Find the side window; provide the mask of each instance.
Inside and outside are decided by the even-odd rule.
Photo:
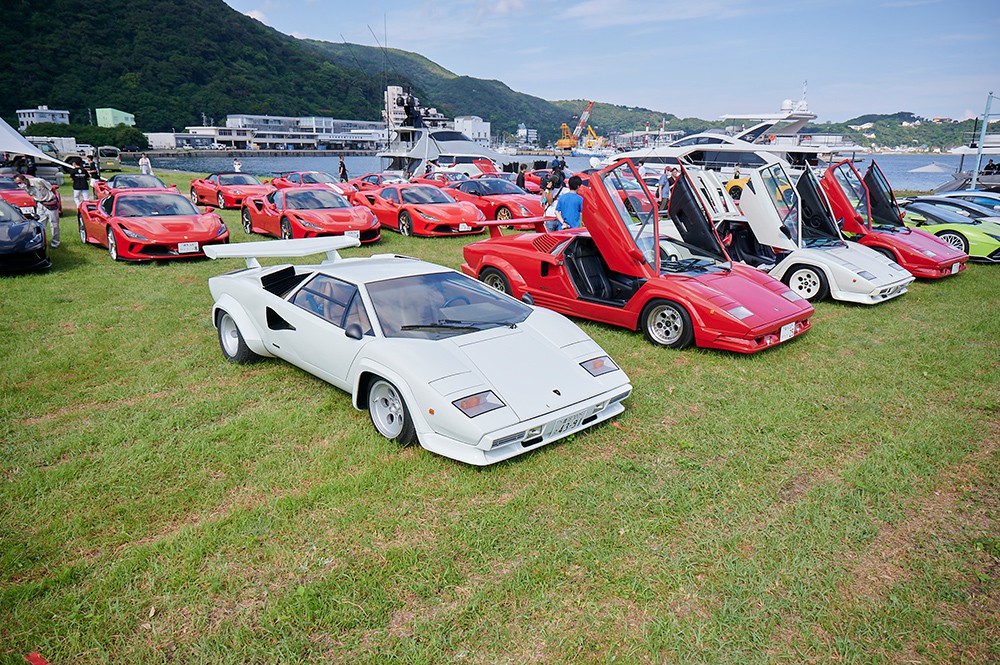
[[[365,334],[371,334],[371,327],[355,286],[326,275],[319,274],[309,281],[292,297],[292,303],[343,329],[348,323],[355,322],[359,324]]]
[[[398,205],[400,202],[398,190],[393,188],[383,190],[381,197],[393,203]]]
[[[219,176],[217,175],[213,175],[209,178],[209,182],[214,183],[212,184],[218,185],[219,183]]]
[[[113,207],[114,197],[108,196],[102,200],[100,205],[102,210],[106,215],[111,216]]]
[[[377,175],[372,175],[365,177],[363,180],[368,183],[373,184],[378,184],[379,180]]]
[[[294,184],[300,184],[301,180],[300,175],[298,174],[291,174],[288,176],[288,180]]]
[[[272,200],[275,206],[279,209],[283,209],[284,203],[285,194],[283,190],[278,190],[273,193],[273,198]]]

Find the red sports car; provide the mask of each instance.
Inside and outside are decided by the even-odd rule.
[[[323,185],[339,194],[346,194],[351,187],[346,182],[342,183],[336,178],[327,172],[311,171],[303,171],[299,172],[293,172],[281,173],[270,181],[271,186],[279,189],[311,185]]]
[[[99,199],[121,190],[135,189],[150,190],[165,190],[177,192],[177,187],[173,185],[168,185],[156,176],[141,174],[118,174],[107,180],[96,180],[93,184],[93,190],[96,198]]]
[[[489,219],[508,220],[520,218],[541,217],[544,213],[540,198],[530,194],[510,182],[497,178],[482,178],[454,183],[443,189],[459,201],[466,201],[473,204]]]
[[[28,193],[17,186],[13,179],[16,174],[0,174],[0,198],[1,198],[20,210],[23,215],[33,219],[36,215],[36,202]]]
[[[849,159],[829,167],[819,180],[838,220],[842,220],[842,230],[849,239],[876,250],[897,263],[918,278],[940,278],[955,274],[965,269],[969,256],[933,235],[922,230],[910,228],[904,225],[892,191],[882,173],[874,163],[863,180]]]
[[[496,221],[489,224],[491,237],[465,246],[462,271],[508,293],[562,313],[641,331],[652,343],[679,349],[690,344],[749,354],[785,342],[809,330],[813,307],[781,282],[760,271],[731,261],[687,175],[674,187],[669,216],[660,217],[651,202],[626,210],[622,193],[632,193],[624,181],[638,177],[632,162],[622,161],[590,176],[590,185],[579,190],[584,199],[583,228],[549,232],[528,233],[503,236]]]
[[[374,212],[382,226],[398,231],[403,235],[432,236],[444,236],[482,233],[485,215],[469,202],[458,202],[440,188],[423,185],[402,184],[384,187],[378,190],[360,192],[355,195],[355,204],[367,207]]]
[[[345,184],[361,191],[375,189],[391,184],[403,184],[407,182],[400,174],[388,172],[386,173],[370,173],[355,179],[350,180]]]
[[[205,255],[202,248],[206,245],[230,242],[228,228],[216,213],[202,213],[183,195],[171,191],[121,190],[98,201],[82,201],[78,216],[79,235],[84,244],[95,244],[107,247],[113,260],[155,260]]]
[[[265,195],[246,197],[241,212],[241,219],[245,233],[257,232],[286,239],[334,235],[341,235],[358,238],[362,244],[378,241],[380,237],[380,226],[373,212],[367,208],[352,206],[344,197],[323,185],[314,185],[279,189]]]
[[[412,177],[409,182],[413,184],[421,184],[439,187],[445,187],[451,184],[469,180],[469,176],[462,172],[454,171],[436,171],[417,177]]]
[[[245,198],[252,195],[263,195],[274,189],[269,185],[264,184],[255,176],[250,174],[233,172],[211,174],[205,178],[196,179],[191,182],[190,193],[191,200],[195,205],[204,204],[213,205],[219,208],[240,208]]]

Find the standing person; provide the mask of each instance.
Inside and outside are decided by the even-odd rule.
[[[88,154],[85,159],[84,167],[87,171],[90,177],[90,183],[92,187],[96,181],[100,180],[100,171],[99,166],[95,161],[92,155]]]
[[[657,180],[657,190],[656,194],[658,199],[658,209],[665,212],[668,208],[669,198],[672,184],[671,175],[672,170],[666,167],[663,172]]]
[[[233,163],[233,171],[239,173],[237,172],[241,172],[242,165],[239,159],[238,158],[234,158]]]
[[[639,177],[642,178],[646,177],[647,171],[643,161],[638,161],[637,165],[637,169]]]
[[[526,190],[526,180],[527,164],[521,163],[518,174],[515,181],[516,186],[522,189],[522,190]]]
[[[348,171],[343,156],[340,156],[339,161],[339,177],[341,182],[346,182],[349,180]]]
[[[558,228],[577,228],[581,226],[582,220],[583,198],[577,192],[582,182],[579,176],[575,175],[569,178],[568,183],[570,191],[563,194],[559,197],[556,206],[555,215],[557,219]]]
[[[76,210],[80,209],[82,201],[90,200],[90,174],[82,162],[74,162],[70,176],[72,181],[73,197]]]
[[[565,177],[561,168],[557,166],[553,168],[547,184],[546,195],[543,201],[543,205],[547,208],[555,204],[564,189]]]
[[[145,175],[152,175],[151,163],[145,152],[142,152],[138,163],[141,173]]]
[[[39,220],[44,222],[45,218],[49,220],[51,242],[50,247],[54,249],[59,246],[59,221],[58,202],[52,187],[46,180],[37,177],[20,174],[14,178],[15,183],[29,194],[36,201],[36,214]]]

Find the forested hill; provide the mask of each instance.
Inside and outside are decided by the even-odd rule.
[[[52,108],[70,110],[73,123],[87,123],[87,108],[113,107],[135,114],[138,126],[145,131],[164,131],[202,123],[202,114],[219,122],[228,114],[319,115],[376,120],[380,118],[382,82],[355,67],[331,62],[299,42],[239,13],[220,0],[45,0],[5,0],[0,28],[3,67],[0,71],[0,115],[16,121],[15,109],[47,104]]]

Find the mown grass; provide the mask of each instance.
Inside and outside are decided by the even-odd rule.
[[[113,264],[105,251],[80,245],[69,213],[52,272],[0,281],[3,332],[0,461],[0,661],[13,663],[35,650],[54,663],[169,662],[521,663],[526,662],[991,662],[1000,657],[998,638],[998,353],[997,268],[977,265],[955,279],[916,283],[905,297],[872,309],[821,302],[811,332],[792,343],[752,357],[696,350],[677,352],[653,348],[637,333],[579,322],[629,372],[636,390],[620,420],[487,470],[467,467],[416,448],[401,450],[377,436],[364,413],[354,411],[347,395],[278,360],[241,368],[223,361],[209,316],[208,276],[239,266],[206,261],[141,265]],[[386,231],[382,245],[349,253],[400,252],[458,267],[465,239],[409,239]],[[234,241],[245,240],[234,211],[227,211]],[[186,192],[189,175],[166,174]]]

